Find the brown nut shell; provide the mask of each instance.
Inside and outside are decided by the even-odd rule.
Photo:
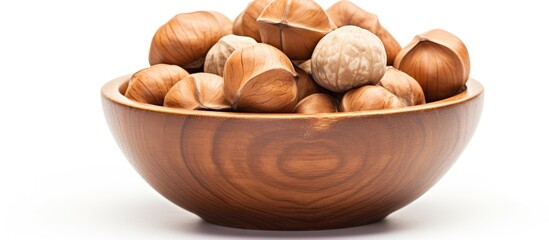
[[[222,32],[222,36],[225,36],[233,33],[233,23],[231,19],[230,19],[225,15],[219,12],[215,11],[209,11],[217,20],[218,23],[221,27]]]
[[[228,58],[235,50],[240,48],[257,44],[257,42],[252,38],[244,36],[238,36],[230,34],[221,38],[209,51],[205,59],[204,72],[215,74],[223,77],[224,66]]]
[[[175,65],[157,64],[139,71],[132,75],[125,93],[126,97],[135,101],[162,106],[164,101],[164,98],[168,91],[178,82],[189,75],[187,71],[180,67]]]
[[[153,38],[150,49],[149,57],[149,61],[151,65],[163,63],[168,64],[178,65],[186,69],[198,69],[203,66],[206,55],[211,47],[222,37],[225,32],[225,27],[220,24],[219,16],[210,12],[202,11],[178,14],[158,29]]]
[[[165,97],[164,106],[178,108],[193,110],[226,110],[230,109],[230,105],[225,99],[223,89],[224,79],[218,75],[207,73],[196,73],[188,76],[180,81],[172,87]]]
[[[279,50],[269,45],[260,43],[255,45],[242,48],[236,50],[231,54],[226,63],[224,71],[225,82],[224,89],[225,96],[227,100],[235,110],[251,112],[292,112],[297,104],[297,86],[296,82],[297,74],[290,60]]]
[[[401,99],[406,106],[411,106],[423,104],[426,102],[424,94],[420,84],[413,78],[407,74],[389,65],[386,70],[384,77],[380,80],[380,85],[388,90],[395,95]]]
[[[470,68],[470,61],[468,51],[464,43],[456,36],[444,30],[436,29],[416,36],[409,45],[404,48],[398,55],[395,61],[395,67],[411,76],[419,82],[423,89],[427,102],[431,102],[441,100],[453,96],[461,91],[469,78]]]
[[[380,86],[367,85],[360,88],[351,90],[345,94],[340,104],[339,109],[342,112],[346,112],[367,111],[372,110],[393,109],[407,106],[398,97],[386,89]]]
[[[395,57],[401,49],[401,46],[395,38],[381,25],[377,16],[362,9],[350,1],[342,0],[330,7],[327,11],[327,13],[333,21],[338,27],[349,25],[357,26],[372,32],[380,38],[384,45],[387,57],[387,65],[393,65]]]
[[[316,93],[306,97],[297,104],[294,112],[301,114],[312,114],[329,113],[333,113],[337,112],[337,105],[335,99],[330,96],[330,95],[322,93]]]
[[[234,22],[233,27],[233,33],[236,35],[247,36],[253,38],[258,42],[261,42],[261,38],[257,21],[257,19],[263,11],[266,6],[272,1],[270,0],[255,0],[250,2],[247,8],[238,16]]]
[[[322,7],[312,0],[274,0],[266,7],[257,20],[261,37],[261,41],[276,47],[281,50],[292,60],[309,60],[317,44],[326,34],[337,28],[330,19]]]
[[[302,69],[298,67],[294,66],[294,68],[296,71],[298,75],[297,84],[298,98],[298,102],[308,96],[316,93],[320,93],[322,89],[321,88],[312,78],[307,72]]]

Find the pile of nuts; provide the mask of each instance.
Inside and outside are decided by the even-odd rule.
[[[416,36],[409,45],[403,48],[379,22],[377,16],[364,10],[347,0],[339,1],[326,11],[313,0],[254,0],[233,22],[221,13],[210,11],[203,11],[178,14],[158,29],[152,40],[149,57],[150,67],[139,71],[131,77],[125,96],[135,101],[169,107],[196,110],[231,111],[266,113],[296,113],[309,114],[390,109],[417,105],[440,100],[453,96],[463,90],[469,77],[470,67],[468,51],[461,40],[447,31],[436,29]]]

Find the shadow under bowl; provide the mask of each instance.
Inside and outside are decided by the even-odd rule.
[[[102,100],[105,116],[112,133],[127,158],[144,179],[157,191],[172,202],[211,223],[238,228],[280,230],[314,230],[352,227],[379,221],[418,198],[437,182],[449,169],[464,149],[475,131],[483,106],[483,86],[475,80],[469,80],[466,90],[451,98],[423,105],[392,110],[311,115],[230,113],[173,109],[134,102],[122,96],[130,76],[124,76],[108,82],[102,89]]]

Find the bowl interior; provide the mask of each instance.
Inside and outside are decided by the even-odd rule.
[[[124,94],[128,86],[131,75],[125,75],[108,82],[102,89],[102,95],[110,100],[129,107],[149,111],[159,112],[182,115],[218,117],[233,118],[288,118],[292,119],[321,117],[338,118],[356,117],[377,115],[384,114],[394,114],[427,110],[434,109],[461,103],[477,97],[484,93],[484,88],[477,80],[469,79],[463,91],[449,98],[438,101],[420,105],[395,109],[378,110],[361,112],[329,113],[311,115],[287,113],[254,113],[232,112],[221,112],[196,110],[176,109],[133,101],[125,97]]]

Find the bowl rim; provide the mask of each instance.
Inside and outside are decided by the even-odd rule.
[[[468,79],[465,90],[456,95],[449,98],[425,104],[395,109],[376,110],[357,112],[347,112],[312,114],[282,113],[254,113],[232,112],[220,112],[182,109],[172,108],[137,102],[129,99],[121,93],[121,89],[125,88],[132,75],[128,74],[114,79],[104,84],[101,90],[101,94],[104,99],[129,108],[152,112],[185,116],[202,117],[232,118],[245,119],[301,119],[350,118],[374,116],[384,116],[398,114],[405,114],[435,110],[467,102],[472,100],[482,95],[485,90],[481,83],[474,79]]]

